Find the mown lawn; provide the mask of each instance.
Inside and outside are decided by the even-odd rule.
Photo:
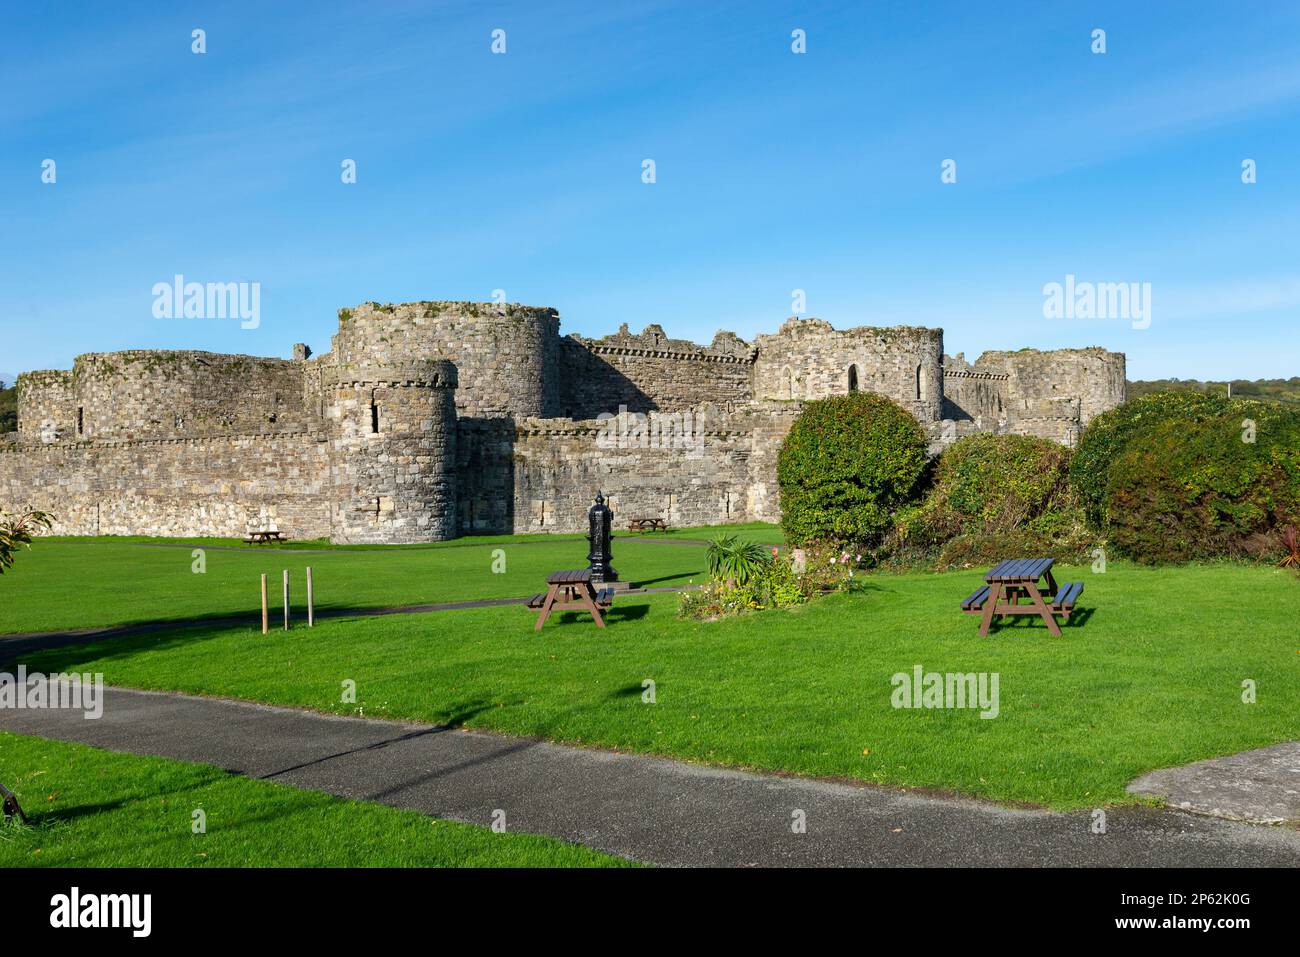
[[[106,867],[236,867],[259,866],[533,867],[626,866],[631,862],[549,838],[492,831],[486,827],[432,819],[420,813],[339,798],[274,783],[246,779],[207,765],[115,753],[84,746],[0,732],[0,779],[21,796],[30,824],[0,821],[0,867],[41,866]],[[206,833],[193,833],[194,810],[204,811]]]
[[[428,546],[334,546],[314,541],[285,548],[249,547],[224,539],[197,539],[182,543],[167,539],[42,539],[20,554],[14,567],[0,579],[0,634],[80,628],[161,620],[180,621],[248,614],[252,620],[260,616],[260,574],[267,574],[272,608],[280,609],[282,569],[291,574],[291,606],[303,611],[306,566],[312,566],[317,609],[359,608],[526,596],[544,589],[545,575],[556,570],[586,567],[587,542],[580,536],[472,537]],[[637,536],[619,532],[614,543],[615,565],[627,580],[650,586],[681,584],[704,574],[704,549],[688,542],[718,535],[719,529],[672,529],[653,538],[683,540],[683,544],[640,541]],[[780,532],[772,525],[737,526],[738,533],[758,541],[780,541]],[[202,572],[196,572],[195,549],[202,549]]]
[[[677,620],[675,595],[623,596],[601,632],[584,617],[564,616],[534,635],[531,615],[518,606],[365,619],[338,619],[265,637],[253,629],[204,627],[69,648],[26,658],[33,670],[102,671],[111,684],[254,699],[335,713],[407,718],[663,754],[705,762],[937,789],[1066,808],[1127,801],[1126,783],[1148,770],[1300,738],[1300,581],[1285,571],[1229,565],[1155,569],[1111,562],[1106,573],[1060,568],[1057,579],[1083,578],[1087,585],[1075,619],[1058,639],[1026,618],[978,638],[976,618],[958,612],[959,601],[979,582],[979,572],[869,576],[859,593],[831,595],[799,610],[765,612],[710,624]],[[983,720],[975,710],[893,709],[891,676],[919,665],[926,671],[999,674],[998,717]],[[356,681],[357,704],[339,702],[344,680]],[[1257,686],[1257,703],[1241,701],[1246,679]],[[654,681],[655,704],[643,702],[643,681]]]

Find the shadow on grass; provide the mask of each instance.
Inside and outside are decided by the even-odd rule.
[[[115,800],[77,805],[45,811],[39,810],[28,814],[31,826],[42,826],[73,821],[79,818],[122,809],[129,803],[126,799]]]
[[[1043,620],[1036,615],[1003,616],[994,620],[990,627],[989,635],[1004,631],[1025,630],[1040,630],[1046,635],[1050,635]],[[1093,607],[1080,608],[1076,607],[1067,621],[1061,621],[1057,616],[1057,622],[1063,632],[1063,636],[1073,629],[1083,627],[1092,617],[1095,611]],[[978,616],[972,615],[973,620],[978,621]]]
[[[652,586],[657,583],[667,581],[676,581],[704,576],[704,570],[694,570],[665,575],[658,578],[637,580],[634,587],[640,588],[644,588]]]
[[[92,658],[98,665],[130,657],[143,650],[164,651],[229,635],[232,625],[217,626],[209,623],[204,625],[172,626],[163,634],[153,632],[130,635],[109,635],[91,640],[69,641],[46,649],[12,650],[0,642],[0,664],[21,660],[31,670],[48,673],[71,670],[75,666]]]
[[[645,618],[651,609],[649,604],[637,605],[616,605],[603,612],[602,617],[606,624],[610,625],[639,620]],[[578,610],[553,613],[548,620],[547,624],[558,619],[560,625],[583,624],[596,629],[595,623],[587,612]]]

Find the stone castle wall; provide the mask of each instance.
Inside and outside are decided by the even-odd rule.
[[[288,432],[231,436],[38,444],[0,443],[0,506],[14,512],[29,506],[54,512],[56,535],[127,535],[240,537],[252,526],[265,527],[272,523],[294,538],[324,538],[330,535],[329,476],[330,459],[327,436],[321,432],[298,433]]]
[[[690,410],[711,402],[733,409],[752,400],[752,348],[731,333],[719,333],[707,349],[685,340],[669,339],[658,325],[648,326],[641,334],[632,335],[625,325],[614,335],[593,341],[572,335],[562,340],[559,354],[562,383],[560,408],[565,418],[586,419],[619,412],[621,406],[632,412]]]
[[[563,418],[529,418],[512,425],[473,423],[461,426],[458,477],[462,529],[478,532],[585,532],[587,511],[596,492],[603,491],[621,521],[634,516],[664,517],[673,525],[695,525],[756,520],[753,467],[753,415],[728,413],[708,404],[684,413],[630,413],[610,419],[577,421]]]
[[[794,318],[787,320],[776,334],[756,337],[757,357],[754,368],[754,392],[757,399],[790,401],[817,399],[859,390],[876,392],[890,397],[913,413],[922,423],[939,419],[943,392],[942,363],[942,330],[909,327],[858,327],[839,331],[823,320]]]
[[[987,351],[973,365],[965,362],[964,356],[944,357],[944,394],[942,418],[976,423],[977,427],[997,432],[1038,435],[1072,445],[1090,418],[1125,401],[1126,393],[1125,356],[1095,348],[1046,351],[1027,349],[1014,352]]]
[[[199,352],[138,351],[79,355],[71,372],[35,372],[20,378],[21,432],[31,436],[49,435],[51,425],[59,436],[68,439],[133,439],[309,429],[321,424],[302,407],[302,369],[292,361]]]
[[[793,319],[751,344],[723,331],[707,346],[669,338],[658,324],[597,339],[559,335],[559,317],[553,309],[477,303],[421,302],[396,305],[369,303],[341,312],[332,350],[316,359],[299,343],[291,360],[192,352],[137,351],[79,356],[72,370],[29,373],[19,378],[19,434],[0,440],[0,509],[38,507],[56,514],[58,534],[236,535],[273,523],[292,538],[330,537],[338,542],[420,542],[476,533],[584,530],[586,510],[598,489],[606,494],[621,521],[644,514],[687,525],[780,519],[776,453],[804,401],[859,390],[885,393],[913,413],[929,434],[932,453],[974,431],[1034,434],[1072,445],[1089,417],[1124,400],[1124,356],[1097,349],[984,353],[975,364],[944,356],[941,329],[861,327],[838,331],[819,319]]]

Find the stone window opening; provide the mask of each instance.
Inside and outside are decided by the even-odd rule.
[[[853,393],[859,390],[858,372],[856,364],[851,364],[848,369],[847,378],[847,387],[849,393]]]
[[[924,397],[926,384],[925,373],[923,364],[918,364],[915,371],[915,395],[916,401],[923,401]]]
[[[793,399],[794,395],[793,372],[789,366],[786,366],[781,369],[779,386],[780,392],[781,399]]]
[[[372,392],[370,400],[370,430],[371,434],[380,434],[380,407]]]
[[[78,407],[77,414],[77,435],[84,435],[84,407]]]

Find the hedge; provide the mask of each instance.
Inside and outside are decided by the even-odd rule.
[[[1132,431],[1125,447],[1109,467],[1103,498],[1103,520],[1109,538],[1122,555],[1149,563],[1172,562],[1221,557],[1276,557],[1281,551],[1279,530],[1300,524],[1300,412],[1265,403],[1234,400],[1215,414],[1186,419],[1153,419]]]
[[[1004,558],[1042,555],[1065,559],[1082,559],[1093,543],[1068,483],[1069,449],[1049,440],[1031,436],[979,434],[960,439],[942,453],[935,468],[933,481],[922,503],[901,513],[891,539],[892,558],[910,563],[923,559],[936,561],[938,567],[993,562]]]
[[[1230,409],[1234,401],[1218,395],[1187,392],[1161,392],[1124,403],[1093,418],[1084,431],[1071,459],[1069,471],[1070,484],[1089,521],[1100,530],[1104,525],[1104,499],[1110,466],[1126,451],[1128,444],[1137,433],[1157,422],[1170,421],[1193,423],[1221,414]]]

